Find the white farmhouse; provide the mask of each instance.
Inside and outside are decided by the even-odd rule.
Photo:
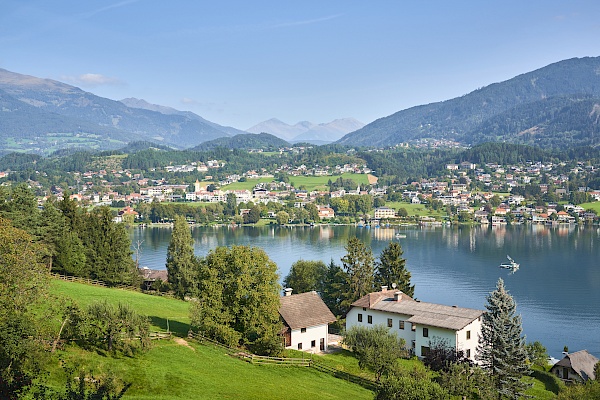
[[[313,352],[322,351],[326,351],[328,346],[328,324],[337,320],[316,291],[292,295],[292,289],[286,289],[284,296],[280,298],[280,307],[279,312],[282,318],[284,325],[283,335],[286,348]]]
[[[416,356],[421,357],[425,356],[429,350],[431,342],[438,340],[445,340],[448,346],[464,351],[465,356],[474,361],[478,340],[481,330],[481,320],[482,310],[471,309],[416,301],[400,291],[394,290],[389,290],[384,286],[381,291],[368,294],[353,303],[346,317],[346,327],[384,325],[401,338],[405,339],[407,346]]]

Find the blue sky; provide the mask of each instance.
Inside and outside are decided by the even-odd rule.
[[[212,121],[244,130],[273,116],[291,124],[304,120],[319,123],[351,116],[365,123],[413,106],[457,97],[476,89],[571,57],[600,56],[600,0],[445,1],[278,1],[88,0],[84,1],[3,0],[0,6],[0,67],[15,72],[64,81],[101,96],[117,100],[128,97],[142,98],[149,102],[192,111]]]

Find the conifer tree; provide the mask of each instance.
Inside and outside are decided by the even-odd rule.
[[[525,338],[522,334],[522,325],[520,315],[515,315],[516,305],[512,297],[505,289],[503,280],[499,278],[496,289],[487,296],[486,312],[482,317],[482,328],[479,340],[477,358],[480,362],[482,367],[488,371],[492,377],[496,389],[500,398],[504,397],[515,399],[523,396],[528,385],[520,379],[530,371],[527,365],[527,353],[525,343]]]
[[[411,297],[414,297],[414,285],[410,285],[411,274],[406,268],[406,260],[402,257],[403,253],[401,245],[396,242],[390,242],[386,248],[382,252],[376,265],[375,281],[378,286],[386,285],[391,287],[393,283],[397,283],[397,289]]]
[[[193,241],[191,234],[191,230],[184,216],[176,216],[173,228],[172,235],[167,251],[166,268],[168,272],[168,280],[177,296],[183,299],[188,292],[192,289],[197,262],[194,254]]]
[[[365,246],[358,238],[354,237],[349,239],[346,248],[347,254],[341,259],[343,268],[347,275],[347,281],[346,290],[343,295],[343,299],[341,303],[342,309],[347,310],[352,303],[361,297],[373,291],[375,287],[374,282],[374,260],[371,249]]]

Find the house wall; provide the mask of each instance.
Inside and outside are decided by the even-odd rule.
[[[307,327],[305,332],[302,332],[301,329],[294,329],[291,333],[291,345],[286,348],[292,349],[298,349],[298,343],[302,343],[302,351],[313,351],[318,352],[320,349],[320,341],[323,337],[325,344],[325,350],[327,350],[328,342],[328,324],[324,324],[311,327]],[[315,346],[311,347],[311,341],[315,340]]]
[[[347,313],[346,320],[346,328],[349,329],[354,326],[363,326],[370,327],[376,325],[388,326],[388,318],[392,318],[392,327],[388,328],[398,336],[406,341],[406,348],[410,350],[412,349],[412,344],[415,339],[415,333],[411,328],[411,323],[405,321],[411,316],[405,315],[388,313],[376,310],[365,309],[358,307],[354,307]],[[362,322],[358,322],[358,315],[362,313]],[[400,321],[404,321],[404,329],[400,329]],[[372,323],[368,324],[368,316],[372,316]]]
[[[411,322],[407,322],[410,316],[357,307],[353,307],[348,313],[346,317],[346,328],[349,329],[354,326],[364,326],[368,327],[376,325],[382,325],[388,327],[388,318],[392,319],[392,325],[389,330],[405,340],[407,349],[413,351],[416,356],[423,357],[421,346],[430,347],[430,342],[435,338],[446,340],[448,345],[464,351],[466,356],[469,349],[469,358],[474,362],[479,337],[481,330],[481,321],[477,319],[473,321],[464,328],[458,331],[425,325],[416,324],[413,331]],[[428,328],[428,337],[423,337],[423,328]],[[401,321],[404,321],[404,329],[399,329]],[[362,322],[358,321],[358,314],[362,314]],[[470,339],[467,339],[467,332],[470,331]],[[372,316],[372,323],[369,323],[369,316]]]

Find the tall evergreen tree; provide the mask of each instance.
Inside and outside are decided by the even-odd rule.
[[[135,268],[135,264],[132,258],[131,243],[124,225],[114,223],[112,214],[109,208],[104,206],[96,208],[91,212],[85,215],[81,236],[81,240],[86,250],[86,259],[91,278],[101,280],[110,285],[125,284],[137,284],[138,273]]]
[[[390,286],[394,283],[398,284],[396,288],[411,297],[414,297],[414,285],[410,285],[411,274],[406,268],[406,261],[403,257],[403,251],[401,245],[396,242],[390,242],[386,248],[382,252],[376,265],[375,280],[376,285],[380,286],[385,285]]]
[[[521,381],[522,377],[530,372],[527,363],[527,353],[525,343],[525,338],[522,334],[522,325],[520,315],[516,315],[516,305],[512,297],[505,288],[503,280],[499,278],[496,289],[487,296],[486,312],[482,317],[482,330],[479,339],[477,358],[480,362],[482,367],[491,374],[499,399],[504,397],[512,399],[516,399],[523,396],[528,384]]]
[[[194,282],[195,268],[197,264],[197,260],[194,254],[194,242],[191,234],[191,230],[185,218],[185,217],[177,215],[175,219],[171,239],[167,251],[166,267],[168,272],[168,280],[177,296],[183,298],[191,291]]]
[[[341,267],[332,260],[329,265],[328,264],[323,286],[323,291],[321,295],[324,302],[332,312],[335,315],[339,318],[343,316],[345,312],[342,308],[341,303],[343,299],[343,295],[346,291],[347,283],[347,275]]]
[[[374,278],[374,258],[371,249],[367,247],[359,238],[354,237],[349,239],[346,248],[347,254],[341,259],[343,268],[347,275],[347,284],[341,305],[343,310],[347,310],[352,303],[375,289]]]

